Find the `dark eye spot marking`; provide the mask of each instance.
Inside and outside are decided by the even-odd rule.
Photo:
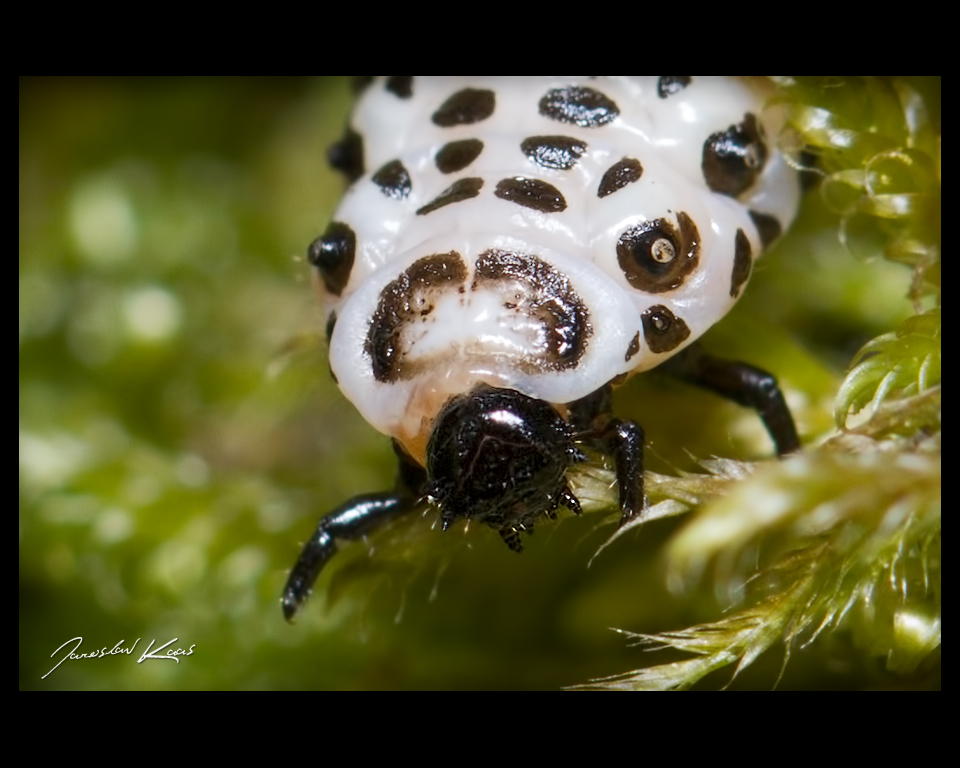
[[[521,367],[530,373],[546,370],[563,370],[576,367],[586,348],[588,339],[593,333],[587,308],[567,276],[540,258],[529,254],[497,250],[488,250],[480,255],[476,262],[475,275],[471,290],[486,287],[492,287],[508,298],[502,306],[512,314],[520,315],[520,324],[526,332],[533,332],[536,341],[531,347],[536,351],[525,360],[518,361]]]
[[[734,260],[732,272],[730,294],[732,298],[737,298],[742,287],[749,277],[752,269],[752,249],[749,240],[741,228],[736,232]]]
[[[364,351],[371,359],[374,376],[379,382],[391,382],[416,373],[405,369],[404,358],[408,350],[402,338],[404,327],[415,320],[431,313],[437,295],[465,282],[466,277],[466,266],[459,254],[452,251],[444,254],[435,254],[418,260],[383,289],[364,344]]]
[[[643,171],[641,163],[633,158],[626,158],[610,167],[604,174],[600,183],[597,194],[599,198],[603,198],[640,179]]]
[[[364,173],[363,150],[363,142],[361,136],[349,128],[345,132],[343,138],[329,147],[327,153],[327,158],[330,166],[344,174],[350,182],[356,181]]]
[[[539,110],[541,115],[562,123],[572,124],[586,128],[599,127],[613,121],[619,114],[619,108],[609,97],[592,88],[578,86],[550,89],[539,101]]]
[[[676,316],[668,309],[661,305],[655,305],[642,313],[641,318],[645,339],[649,348],[655,353],[662,353],[672,351],[690,336],[690,329],[682,319]]]
[[[587,145],[580,140],[560,135],[554,136],[534,136],[524,139],[521,145],[521,149],[528,158],[541,167],[559,170],[571,170],[586,151]]]
[[[476,197],[479,193],[484,183],[482,178],[471,177],[458,180],[433,200],[416,211],[417,215],[425,215],[448,205]]]
[[[760,128],[753,114],[748,113],[740,124],[731,126],[725,131],[714,133],[704,143],[702,158],[702,169],[705,181],[712,191],[732,197],[736,197],[752,186],[763,170],[767,157],[767,149],[760,133]]]
[[[492,90],[465,88],[455,93],[447,99],[433,115],[432,120],[438,127],[450,127],[475,123],[485,120],[493,114],[495,107],[495,95]]]
[[[398,200],[406,199],[409,195],[411,190],[411,179],[407,170],[399,160],[394,160],[385,164],[373,175],[372,180],[378,185],[385,196]]]
[[[640,351],[640,344],[639,331],[631,341],[626,352],[624,360],[627,362]]]
[[[681,91],[687,87],[691,81],[691,76],[660,76],[658,81],[657,90],[659,98],[664,99]]]
[[[680,286],[689,274],[697,268],[699,262],[700,238],[698,230],[691,218],[684,212],[677,212],[679,230],[671,223],[663,219],[648,220],[629,229],[622,234],[617,245],[618,261],[629,284],[636,289],[649,293],[660,293],[672,290]]]
[[[471,164],[481,153],[483,149],[483,142],[478,139],[467,139],[451,142],[443,146],[436,154],[435,161],[437,167],[443,174],[449,174],[462,170]]]
[[[515,177],[502,180],[498,183],[494,195],[499,198],[537,211],[547,213],[554,213],[566,210],[567,204],[562,194],[555,186],[539,180],[523,177]]]
[[[338,222],[332,222],[322,236],[313,241],[308,249],[308,262],[319,270],[327,290],[332,294],[340,295],[349,280],[356,253],[356,235],[348,225]]]
[[[750,209],[749,215],[756,227],[759,235],[762,247],[766,248],[781,235],[782,225],[775,216]]]
[[[390,76],[386,83],[386,90],[392,93],[399,98],[404,99],[409,99],[413,94],[412,86],[413,80],[413,76]]]

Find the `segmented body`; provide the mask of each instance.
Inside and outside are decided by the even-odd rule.
[[[773,143],[776,128],[762,111],[765,94],[755,81],[722,77],[389,77],[370,82],[360,97],[346,137],[332,158],[354,180],[326,233],[311,246],[310,256],[329,306],[330,365],[344,393],[375,428],[397,439],[411,457],[423,464],[431,426],[445,402],[481,383],[511,389],[559,406],[576,401],[612,381],[656,366],[689,345],[728,312],[743,292],[758,254],[792,221],[799,194],[795,175]]]

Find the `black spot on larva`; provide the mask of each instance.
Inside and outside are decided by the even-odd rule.
[[[588,128],[598,127],[612,122],[619,114],[619,109],[615,102],[601,92],[591,88],[578,86],[572,86],[552,89],[539,101],[540,114],[556,121]]]
[[[471,177],[458,180],[433,200],[416,211],[417,215],[425,215],[445,206],[476,197],[479,193],[484,183],[482,178]]]
[[[335,312],[331,311],[327,319],[325,327],[325,331],[326,339],[329,344],[333,334],[337,318]]]
[[[467,139],[448,143],[437,152],[435,159],[436,166],[442,173],[447,174],[457,172],[469,166],[481,153],[483,149],[483,142],[478,139]]]
[[[327,153],[328,163],[335,169],[343,173],[351,183],[364,174],[363,151],[363,142],[361,136],[348,127],[342,139],[329,147]]]
[[[308,249],[308,261],[319,271],[327,290],[332,294],[340,295],[349,280],[356,253],[356,235],[348,225],[340,222],[331,222],[324,234],[312,242]]]
[[[466,275],[466,266],[459,254],[452,251],[444,254],[435,254],[418,260],[383,289],[364,344],[364,351],[370,357],[374,376],[379,382],[390,382],[405,378],[409,372],[404,370],[404,358],[407,351],[402,336],[404,327],[414,320],[429,315],[433,308],[436,296],[464,282]]]
[[[387,78],[386,86],[386,90],[392,93],[399,98],[404,99],[409,99],[413,93],[412,87],[413,81],[413,76],[391,76]]]
[[[752,265],[752,249],[749,240],[741,228],[736,232],[734,261],[731,278],[731,285],[730,294],[732,298],[737,298],[742,287],[750,276]]]
[[[781,235],[782,227],[780,222],[775,216],[750,209],[748,212],[751,219],[756,226],[762,247],[766,248]]]
[[[528,158],[541,167],[560,170],[568,170],[572,168],[587,150],[586,143],[578,139],[560,135],[551,136],[535,136],[524,139],[521,143],[521,149]]]
[[[566,209],[567,204],[561,192],[554,186],[541,180],[522,177],[513,177],[502,180],[498,183],[494,194],[499,198],[534,210],[546,213],[557,213]]]
[[[657,89],[658,95],[662,100],[681,91],[689,85],[691,81],[691,76],[660,76],[658,82]]]
[[[533,357],[515,363],[528,372],[546,369],[559,370],[575,367],[585,351],[592,329],[587,308],[567,276],[542,259],[530,254],[488,249],[477,260],[474,280],[470,290],[497,284],[510,286],[504,293],[510,297],[504,308],[522,314],[524,329],[534,328],[537,339]]]
[[[399,160],[393,160],[381,167],[372,177],[373,182],[377,184],[385,196],[398,200],[406,199],[410,193],[412,185],[410,176],[407,170]]]
[[[639,331],[631,341],[629,345],[624,358],[625,362],[629,362],[631,358],[637,354],[640,350],[640,344]]]
[[[493,114],[495,107],[495,95],[492,90],[465,88],[455,93],[446,100],[432,116],[432,120],[438,127],[450,127],[458,125],[472,124],[485,120]]]
[[[730,126],[727,130],[710,135],[704,144],[702,156],[702,169],[705,181],[712,191],[732,197],[736,197],[752,186],[761,173],[767,158],[767,150],[760,133],[760,128],[754,115],[748,112],[740,124]]]
[[[662,305],[655,305],[642,313],[641,318],[646,343],[653,353],[662,353],[672,351],[690,336],[690,329],[683,320],[676,316],[668,309]]]
[[[677,212],[678,228],[664,219],[647,220],[625,231],[618,240],[617,251],[619,264],[631,286],[646,293],[660,293],[672,290],[680,286],[689,274],[697,268],[699,261],[700,239],[698,230],[692,219],[684,212]]]
[[[633,158],[625,158],[609,168],[602,177],[597,194],[599,198],[603,198],[640,179],[643,171],[641,163]]]

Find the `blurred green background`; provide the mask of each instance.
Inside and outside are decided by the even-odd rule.
[[[587,565],[614,528],[615,516],[588,514],[541,526],[518,557],[485,527],[439,534],[431,514],[405,522],[339,555],[295,626],[282,621],[278,599],[287,571],[321,515],[351,495],[390,486],[394,464],[388,441],[366,425],[329,379],[321,334],[324,316],[313,295],[303,257],[307,244],[326,226],[344,186],[325,164],[325,149],[342,131],[352,97],[347,79],[66,79],[19,80],[19,684],[21,689],[552,689],[668,659],[629,647],[610,627],[657,633],[716,616],[720,604],[712,593],[669,594],[656,552],[678,523],[664,520],[620,540]],[[838,246],[835,219],[812,197],[793,232],[760,264],[744,301],[706,340],[711,349],[765,366],[779,374],[808,441],[831,430],[832,398],[853,352],[909,314],[907,269],[884,263],[866,266]],[[647,428],[651,468],[664,473],[696,468],[691,455],[754,458],[770,455],[770,444],[754,415],[653,375],[636,378],[618,393],[619,411]],[[780,686],[844,688],[884,681],[881,664],[833,639],[793,654]],[[139,642],[134,654],[66,661],[42,680],[64,653],[57,646],[82,636],[81,653]],[[736,687],[771,687],[779,674],[783,655],[770,654],[736,680]],[[179,661],[137,660],[153,639],[159,646],[176,637],[170,648],[195,649]],[[705,687],[723,686],[730,674],[707,679]]]

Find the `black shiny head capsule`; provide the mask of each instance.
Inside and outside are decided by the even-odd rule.
[[[427,473],[431,483],[430,497],[439,506],[444,530],[458,518],[474,519],[496,528],[512,550],[520,550],[519,532],[532,530],[533,524],[543,514],[550,515],[562,503],[579,514],[579,505],[565,479],[565,472],[570,465],[586,459],[574,444],[571,427],[550,404],[510,389],[499,389],[483,385],[466,395],[452,399],[439,414],[427,448]]]

